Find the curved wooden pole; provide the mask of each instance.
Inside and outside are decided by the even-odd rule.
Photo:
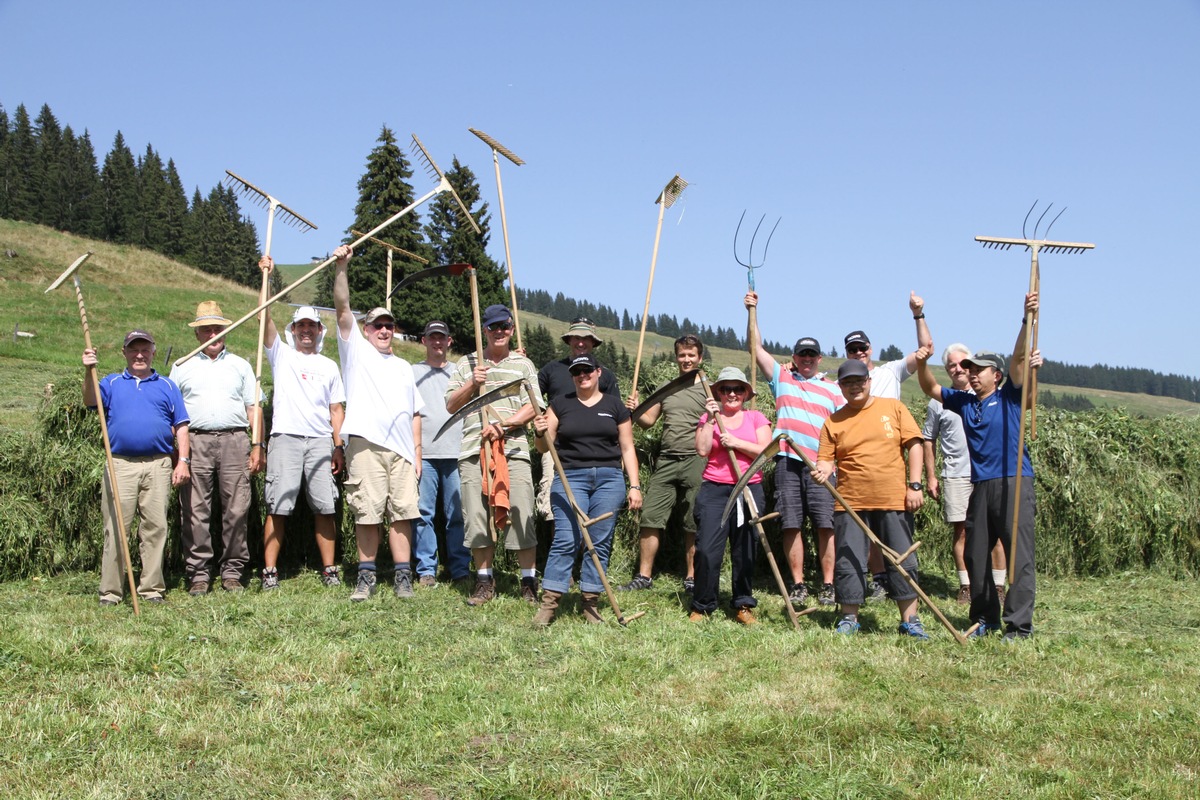
[[[666,206],[664,199],[660,197],[658,218],[648,282],[639,336],[638,346],[635,361],[635,366],[632,381],[632,397],[636,396],[638,389],[638,381],[640,370],[640,362],[642,357],[649,310],[661,233]]]
[[[492,151],[496,177],[506,261],[506,265],[510,287],[510,293],[517,349],[523,351],[521,328],[519,321],[515,281],[512,267],[510,247],[506,218],[506,211],[502,186],[501,175],[497,150]]]
[[[498,541],[495,518],[490,505],[491,489],[491,455],[486,443],[483,439],[483,430],[488,425],[486,409],[480,409],[481,463],[481,480],[485,496],[489,498],[487,520],[489,533],[493,543]],[[484,362],[484,349],[476,271],[473,266],[467,270],[471,294],[477,357],[476,366],[482,366]]]
[[[1016,453],[1012,519],[1008,557],[1008,579],[1010,586],[1015,577],[1019,539],[1019,517],[1021,493],[1023,456],[1025,448],[1026,407],[1030,397],[1031,383],[1034,372],[1030,366],[1033,335],[1031,331],[1035,325],[1036,311],[1026,311],[1024,326],[1025,336],[1023,369],[1024,373],[1021,391],[1020,412]],[[1037,249],[1036,244],[1033,248],[1034,259],[1030,277],[1029,292],[1035,292],[1038,286],[1037,265]]]

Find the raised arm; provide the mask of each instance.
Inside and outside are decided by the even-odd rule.
[[[356,324],[350,305],[350,299],[348,283],[348,265],[352,252],[351,248],[347,245],[341,245],[333,252],[336,259],[334,278],[332,291],[339,332],[342,339],[348,339]]]
[[[923,392],[929,397],[942,402],[942,387],[938,384],[928,363],[929,359],[933,352],[932,343],[928,346],[924,346],[918,349],[913,355],[916,359],[917,366],[916,373]]]
[[[761,333],[757,326],[754,332],[756,346],[755,359],[758,366],[768,380],[772,380],[776,363],[773,357],[763,346]],[[757,307],[758,297],[756,292],[750,291],[744,296],[744,304],[747,310]]]
[[[924,300],[913,292],[910,292],[909,306],[915,320],[917,339],[917,350],[927,347],[932,353],[933,341],[927,325],[924,310]],[[906,366],[909,373],[917,372],[918,353],[915,351],[906,357]]]
[[[1038,306],[1038,293],[1034,292],[1025,295],[1024,313],[1021,326],[1014,345],[1009,365],[1009,378],[1011,387],[1019,389],[1025,383],[1026,351],[1026,343],[1029,332],[1027,323],[1031,314],[1036,313]]]

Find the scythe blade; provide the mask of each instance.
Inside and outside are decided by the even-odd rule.
[[[523,387],[524,379],[517,378],[470,401],[449,417],[434,437],[435,441],[454,425],[493,402],[502,398],[518,394]]]
[[[730,493],[729,498],[723,510],[720,523],[723,526],[731,514],[732,510],[753,476],[759,472],[780,450],[781,439],[789,438],[786,433],[779,433],[748,466]]]
[[[459,276],[465,274],[467,270],[473,267],[469,264],[450,264],[422,269],[414,272],[402,279],[392,290],[388,297],[393,296],[397,291],[418,281],[435,277]]]
[[[635,421],[651,407],[661,402],[668,397],[695,384],[697,371],[695,369],[684,373],[655,390],[648,398],[637,406],[630,414]]]

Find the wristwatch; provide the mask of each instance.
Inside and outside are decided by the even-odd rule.
[[[924,491],[924,484],[917,482],[910,482],[907,484],[907,488],[916,491]]]

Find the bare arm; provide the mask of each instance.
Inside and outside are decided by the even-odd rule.
[[[618,424],[618,437],[622,458],[622,462],[629,484],[629,488],[627,492],[627,504],[632,511],[642,508],[642,493],[639,485],[640,477],[639,465],[637,460],[631,423],[627,420]]]
[[[942,401],[942,388],[937,382],[928,364],[928,360],[932,353],[932,344],[929,348],[921,347],[916,354],[917,367],[916,372],[922,390],[927,396],[940,402]]]
[[[640,428],[649,429],[656,423],[660,416],[662,411],[662,403],[657,403],[644,411],[636,420]],[[636,408],[636,401],[631,409]]]
[[[756,342],[755,359],[758,366],[765,376],[773,376],[776,363],[773,357],[763,346],[761,333],[756,325],[754,333]],[[748,292],[743,299],[747,310],[757,307],[758,297],[756,292]]]
[[[713,442],[713,432],[716,414],[719,413],[719,404],[714,399],[709,399],[706,403],[708,418],[705,423],[697,427],[695,443],[697,454],[706,458],[710,455]]]
[[[924,300],[913,292],[910,292],[909,306],[916,324],[917,344],[918,350],[928,347],[932,353],[933,341],[924,316]],[[917,371],[917,351],[908,355],[906,359],[906,366],[910,374]]]
[[[190,467],[187,462],[190,458],[190,450],[189,427],[188,423],[182,423],[174,427],[178,457],[172,472],[172,485],[177,487],[190,482]]]
[[[936,499],[939,495],[938,486],[938,480],[936,474],[936,441],[925,439],[923,446],[923,457],[925,468],[925,484],[930,495]]]
[[[1022,323],[1014,345],[1009,366],[1009,379],[1013,388],[1018,389],[1022,387],[1025,381],[1026,363],[1026,344],[1029,334],[1029,326],[1026,324],[1031,314],[1035,314],[1038,307],[1038,293],[1026,294]]]
[[[98,404],[95,389],[95,383],[91,378],[86,370],[82,385],[84,407],[91,408],[95,408]],[[82,362],[85,366],[94,370],[98,362],[98,358],[94,349],[86,349],[83,351]]]
[[[908,459],[908,482],[913,483],[920,483],[924,464],[922,441],[921,437],[915,437],[906,444]],[[909,512],[916,512],[924,504],[924,496],[922,491],[906,487],[905,510]]]
[[[333,451],[331,468],[334,475],[341,473],[344,467],[344,442],[340,433],[342,425],[344,421],[345,411],[341,403],[333,403],[329,406],[332,431],[332,439],[335,447]]]
[[[332,291],[339,332],[342,339],[348,339],[356,324],[350,305],[347,268],[352,252],[351,248],[347,245],[341,245],[334,252],[336,259],[333,287]]]
[[[533,423],[535,431],[535,447],[539,453],[548,453],[550,444],[556,436],[558,420],[556,414],[551,409],[547,409],[545,413],[534,417]]]
[[[266,324],[264,338],[263,342],[264,348],[268,349],[273,346],[278,334],[270,313],[269,307],[263,311],[266,315]],[[268,255],[264,255],[260,260],[258,265],[260,269],[269,274],[274,268],[273,258]]]

